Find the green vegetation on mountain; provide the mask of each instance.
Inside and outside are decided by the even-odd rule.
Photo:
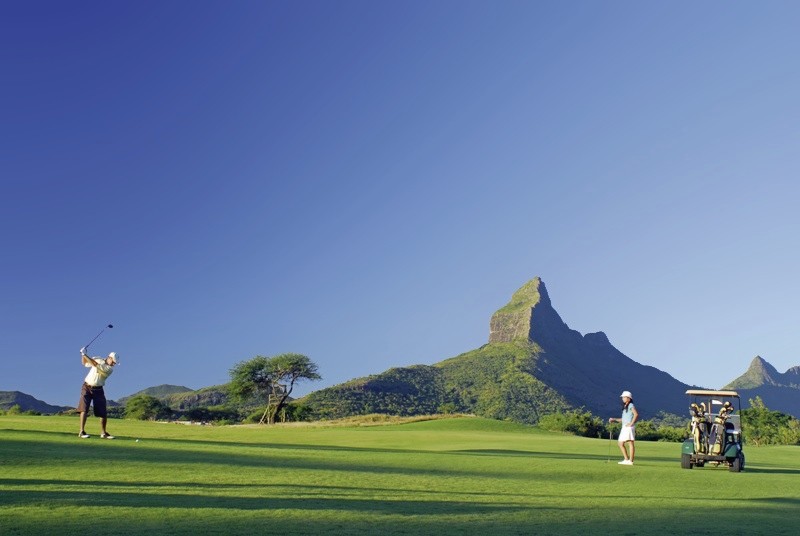
[[[223,385],[211,386],[192,391],[174,393],[161,397],[157,397],[169,406],[174,410],[187,410],[200,407],[223,406],[229,404],[228,383]]]
[[[571,407],[563,397],[532,375],[540,348],[524,340],[510,343],[493,343],[444,361],[432,366],[420,365],[390,369],[384,373],[354,380],[329,388],[314,392],[295,402],[315,418],[330,419],[377,413],[397,415],[414,415],[444,412],[470,413],[496,419],[505,419],[526,423],[537,423],[541,415],[565,410]]]
[[[540,302],[541,298],[539,287],[541,283],[541,279],[537,277],[528,282],[517,290],[512,296],[511,301],[497,311],[497,313],[512,313],[528,312]]]
[[[791,415],[800,416],[800,367],[792,367],[782,374],[772,365],[761,357],[757,355],[752,361],[746,372],[725,386],[724,389],[736,389],[743,400],[757,400],[762,401],[774,410]]]
[[[423,365],[410,366],[412,367],[394,368],[381,374],[353,380],[329,388],[316,391],[296,401],[292,405],[301,407],[303,414],[311,418],[324,419],[335,419],[355,415],[364,415],[376,413],[402,416],[437,413],[440,407],[444,402],[441,381],[441,372],[434,367]]]
[[[759,356],[756,356],[752,361],[747,371],[742,375],[725,386],[724,389],[751,389],[759,387],[763,385],[780,385],[780,378],[782,375],[769,363]]]
[[[547,296],[540,278],[537,277],[528,282],[515,292],[508,303],[493,314],[490,320],[490,335],[489,342],[509,342],[518,340],[525,341],[529,339],[530,334],[532,313],[535,307],[542,302],[542,298]]]

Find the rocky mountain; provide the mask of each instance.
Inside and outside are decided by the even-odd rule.
[[[312,393],[300,401],[313,413],[322,417],[335,417],[376,412],[383,413],[415,414],[439,411],[443,408],[497,418],[505,418],[525,422],[536,422],[540,415],[568,408],[584,408],[599,416],[616,416],[620,411],[620,393],[624,390],[632,390],[636,405],[643,417],[651,417],[662,411],[684,415],[687,403],[684,393],[690,386],[653,367],[643,365],[629,358],[612,345],[603,332],[583,334],[569,328],[553,307],[544,283],[537,276],[515,292],[509,302],[491,316],[488,345],[430,366],[421,365],[392,369],[381,374],[358,379]]]
[[[759,395],[768,408],[795,416],[800,416],[800,366],[795,366],[782,373],[760,356],[756,356],[752,361],[747,371],[724,387],[726,389],[736,389],[742,398],[743,406],[748,406],[747,401]]]
[[[22,411],[35,411],[44,414],[53,414],[73,409],[65,406],[54,406],[37,399],[30,395],[17,391],[0,391],[0,409],[7,410],[14,406],[19,406]]]

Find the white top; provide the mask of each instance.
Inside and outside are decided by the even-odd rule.
[[[85,383],[93,387],[99,387],[104,386],[105,380],[113,373],[113,367],[105,363],[105,358],[98,358],[87,358],[97,363],[97,367],[93,366],[89,363],[85,363],[85,366],[91,368],[85,379]]]

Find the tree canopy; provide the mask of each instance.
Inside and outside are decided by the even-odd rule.
[[[317,365],[305,355],[293,353],[287,353],[271,357],[257,356],[249,360],[238,363],[230,370],[231,382],[229,386],[229,394],[238,401],[248,401],[254,399],[260,400],[267,405],[260,422],[270,424],[275,422],[276,417],[284,407],[296,383],[302,380],[321,380]]]

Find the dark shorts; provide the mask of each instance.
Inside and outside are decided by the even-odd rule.
[[[79,412],[87,412],[91,403],[96,417],[107,417],[107,404],[104,392],[103,387],[92,387],[85,383],[82,386],[80,401],[77,408]]]

